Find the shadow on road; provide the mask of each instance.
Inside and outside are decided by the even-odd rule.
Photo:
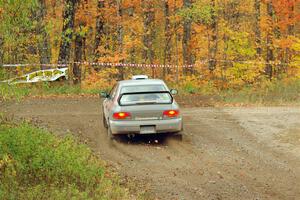
[[[164,134],[157,134],[141,135],[137,135],[134,137],[128,137],[127,135],[123,135],[115,136],[115,140],[120,143],[134,145],[151,145],[155,146],[156,145],[160,146],[161,145],[165,145],[171,140],[182,141],[183,138],[181,134],[166,133]]]

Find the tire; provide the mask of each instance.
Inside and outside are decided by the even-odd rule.
[[[109,147],[110,148],[114,148],[116,144],[115,136],[112,134],[111,129],[109,126],[107,129],[107,135],[106,140]]]
[[[172,133],[174,134],[172,135],[174,139],[181,141],[183,140],[183,136],[184,132],[183,131],[179,131],[179,132]]]
[[[103,120],[102,118],[104,128],[106,128],[107,130],[108,126],[106,119],[104,115],[104,112],[103,114],[103,118],[102,116]]]
[[[115,137],[112,133],[111,129],[108,125],[107,130],[107,136],[109,140],[114,140],[115,138]]]

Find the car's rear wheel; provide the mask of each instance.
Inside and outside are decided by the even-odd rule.
[[[112,133],[110,126],[107,125],[107,136],[109,140],[111,140],[115,139],[115,137]]]
[[[103,125],[107,130],[108,126],[108,125],[105,117],[103,113],[103,121],[102,119],[103,123]]]
[[[172,134],[172,137],[177,140],[180,141],[184,140],[183,139],[183,131],[178,131],[180,132],[176,132]]]

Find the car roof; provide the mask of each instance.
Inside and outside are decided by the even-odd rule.
[[[127,80],[119,81],[119,85],[122,86],[126,86],[143,85],[165,85],[165,84],[163,80],[155,79],[144,79],[142,80]]]

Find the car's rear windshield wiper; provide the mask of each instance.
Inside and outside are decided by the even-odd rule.
[[[144,102],[139,102],[133,103],[138,105],[149,104],[156,104],[160,102],[154,101],[142,101]]]
[[[167,102],[153,101],[144,101],[142,102],[130,102],[122,104],[124,105],[139,105],[154,104],[166,104],[171,102]]]

